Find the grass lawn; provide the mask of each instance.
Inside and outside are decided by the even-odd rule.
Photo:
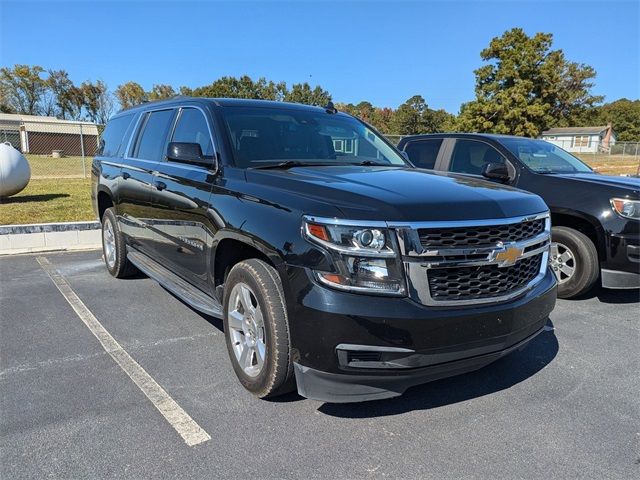
[[[577,154],[578,157],[596,171],[602,174],[609,175],[619,175],[624,174],[631,175],[635,175],[639,173],[640,158],[635,158],[631,156],[611,155],[589,154]]]
[[[84,171],[83,168],[83,159],[79,156],[72,156],[59,158],[55,158],[47,156],[27,154],[26,157],[29,163],[31,170],[32,179],[48,178],[55,177],[75,177],[82,178],[84,174],[88,177],[90,174],[93,157],[85,157],[84,162]]]
[[[0,225],[40,223],[95,220],[90,197],[90,179],[63,178],[65,179],[32,179],[27,187],[17,195],[4,199],[0,199]]]
[[[59,159],[33,155],[27,155],[32,171],[32,178],[27,188],[17,195],[0,201],[0,225],[94,220],[90,196],[90,178],[83,178],[82,157],[66,157]],[[582,160],[600,173],[610,175],[630,174],[634,175],[638,173],[639,159],[630,156],[604,155],[594,155],[586,154],[580,156]],[[89,174],[92,157],[85,158],[87,175]]]

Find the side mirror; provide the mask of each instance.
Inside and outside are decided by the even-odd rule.
[[[203,156],[200,144],[196,143],[176,142],[172,142],[168,144],[167,155],[168,160],[178,162],[187,163],[210,167],[213,165],[213,158]]]
[[[410,161],[410,160],[409,156],[407,152],[403,150],[401,150],[401,152],[399,153],[401,153],[405,160]]]
[[[506,182],[511,181],[513,178],[512,174],[510,173],[508,165],[505,163],[489,163],[484,165],[481,174],[486,178]]]

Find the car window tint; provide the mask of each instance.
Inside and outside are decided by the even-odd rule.
[[[174,110],[162,110],[149,113],[148,117],[138,141],[135,156],[137,158],[149,160],[161,160],[163,156],[166,138],[173,116]]]
[[[432,139],[428,140],[411,141],[405,148],[405,150],[413,164],[420,168],[434,169],[439,150],[443,141],[442,139]]]
[[[197,109],[191,108],[186,108],[182,110],[171,141],[173,142],[196,143],[200,144],[203,155],[208,156],[213,156],[213,148],[211,138],[206,120],[202,112]]]
[[[385,138],[357,119],[344,114],[332,114],[320,109],[313,110],[264,105],[266,107],[226,107],[220,110],[233,150],[235,165],[242,168],[255,168],[290,160],[313,163],[359,164],[363,162],[402,166],[406,165],[404,158],[393,148]]]
[[[97,155],[109,157],[116,157],[120,155],[124,149],[125,138],[125,134],[132,120],[134,115],[130,114],[115,118],[109,121],[101,137],[100,143]]]
[[[523,163],[532,170],[539,173],[593,173],[592,169],[577,158],[551,142],[533,139],[517,137],[500,137],[500,143],[504,146]]]
[[[504,163],[506,159],[493,147],[483,142],[472,140],[458,139],[455,144],[450,165],[449,170],[453,172],[481,175],[484,165],[491,163]]]

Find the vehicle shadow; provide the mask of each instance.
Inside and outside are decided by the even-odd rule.
[[[522,350],[514,352],[479,370],[461,375],[428,383],[410,388],[402,396],[389,399],[347,404],[323,403],[317,410],[327,415],[344,418],[364,418],[402,414],[410,411],[436,408],[488,395],[511,387],[529,378],[547,366],[556,357],[559,346],[552,321],[548,319],[544,330]],[[167,289],[172,296],[196,313],[224,334],[224,328],[222,320],[197,311]],[[307,400],[294,392],[264,400],[273,403],[287,403]]]
[[[390,399],[359,403],[345,404],[325,403],[318,408],[318,412],[335,417],[346,418],[365,418],[395,415],[417,410],[427,410],[461,402],[491,394],[507,389],[529,378],[547,366],[555,357],[559,348],[558,340],[554,333],[552,321],[548,320],[545,330],[521,351],[516,351],[477,371],[410,388],[403,396]]]
[[[198,315],[217,329],[222,333],[224,332],[223,320],[209,315],[194,308],[186,302],[183,299],[176,295],[170,290],[161,285],[162,288],[169,294],[181,303]],[[144,277],[147,275],[140,274]]]
[[[599,286],[594,288],[587,293],[569,300],[567,301],[586,300],[596,298],[601,302],[607,304],[621,304],[640,303],[640,289],[623,289],[619,290],[615,289],[605,289]]]
[[[0,203],[7,204],[14,204],[30,202],[42,202],[64,197],[69,197],[69,194],[57,193],[52,194],[45,194],[29,195],[12,197],[0,199]]]

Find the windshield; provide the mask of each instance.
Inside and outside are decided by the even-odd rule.
[[[293,161],[297,164],[330,165],[384,165],[407,166],[407,162],[381,136],[353,117],[321,111],[299,110],[290,108],[266,107],[226,107],[221,109],[232,144],[237,167],[258,168]]]
[[[532,170],[538,173],[593,173],[592,169],[578,159],[562,149],[548,142],[541,140],[536,140],[525,138],[500,138],[499,141],[528,167]]]

